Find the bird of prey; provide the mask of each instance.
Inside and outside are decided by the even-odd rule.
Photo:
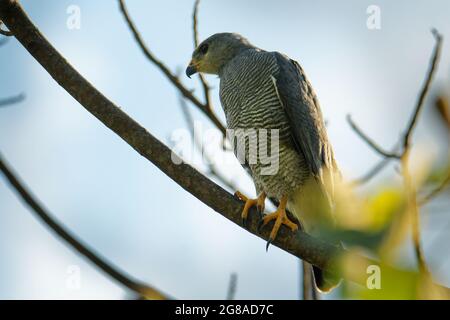
[[[220,79],[220,100],[226,116],[227,128],[245,135],[245,130],[252,129],[258,132],[262,129],[267,130],[264,136],[271,143],[262,143],[261,136],[255,138],[257,147],[256,156],[251,154],[254,150],[249,147],[253,136],[249,134],[245,142],[245,151],[243,164],[250,172],[258,195],[256,199],[249,199],[237,190],[236,195],[246,203],[241,216],[245,222],[250,207],[255,206],[261,214],[264,210],[264,203],[267,196],[279,203],[276,211],[263,217],[262,226],[275,219],[268,244],[274,240],[281,225],[285,225],[294,232],[299,228],[289,217],[285,211],[292,212],[301,223],[306,232],[318,237],[324,236],[325,231],[334,226],[333,211],[333,182],[337,179],[338,169],[326,131],[318,100],[312,87],[299,63],[278,52],[268,52],[253,45],[246,39],[237,33],[217,33],[204,40],[194,51],[186,73],[188,77],[198,72],[218,75]],[[337,285],[339,278],[329,272],[313,267],[316,285],[322,292],[327,292]],[[268,149],[277,147],[278,170],[269,174],[263,172],[267,163],[262,163],[261,154],[271,154]],[[276,144],[272,138],[275,134],[276,129]]]

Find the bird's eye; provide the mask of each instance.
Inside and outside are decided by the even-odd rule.
[[[200,46],[199,51],[202,55],[206,54],[208,50],[208,44],[204,44]]]

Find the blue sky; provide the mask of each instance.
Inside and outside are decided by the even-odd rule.
[[[237,299],[294,299],[299,295],[298,259],[272,246],[266,254],[264,242],[229,222],[184,191],[99,122],[70,97],[13,38],[0,49],[0,60],[2,81],[0,98],[22,92],[27,96],[23,103],[0,110],[0,150],[34,192],[56,217],[109,260],[135,277],[158,287],[177,298],[225,298],[230,273],[238,273]],[[276,1],[231,1],[203,0],[200,7],[199,26],[201,40],[216,32],[231,31],[241,33],[257,46],[285,53],[300,62],[306,71],[318,95],[338,161],[346,177],[357,177],[378,160],[377,156],[358,139],[345,122],[348,112],[380,144],[390,147],[400,134],[414,105],[427,68],[434,42],[430,29],[435,26],[445,37],[441,63],[430,95],[449,87],[450,51],[447,39],[450,35],[450,1]],[[22,4],[34,22],[55,47],[94,85],[161,140],[168,143],[172,132],[185,126],[178,102],[177,92],[153,65],[148,62],[136,45],[118,9],[117,0],[32,1],[23,0]],[[4,183],[0,183],[0,298],[124,298],[129,294],[107,278],[60,242],[34,218]],[[184,70],[192,52],[191,1],[149,1],[127,0],[128,8],[149,47],[172,70]],[[433,124],[431,113],[425,112],[415,135],[417,150],[426,145],[427,154],[438,156],[446,153],[438,136],[440,129]],[[366,8],[373,3],[381,7],[381,30],[368,30]],[[237,165],[223,170],[236,180],[242,190],[253,194],[252,184]],[[67,7],[77,5],[81,10],[81,30],[70,30],[66,27]],[[448,220],[444,214],[435,214],[425,221],[424,241]],[[81,288],[74,290],[67,287],[68,267],[78,265],[81,271]],[[223,120],[223,115],[218,98],[218,78],[207,76],[212,85],[215,109]],[[450,285],[450,273],[435,269],[440,281]],[[391,177],[394,171],[391,165],[371,186]],[[208,127],[212,125],[194,108],[194,117]],[[433,263],[449,253],[447,248],[439,248]],[[182,79],[186,85],[200,90],[197,80]]]

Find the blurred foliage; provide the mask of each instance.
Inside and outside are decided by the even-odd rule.
[[[410,241],[411,229],[411,218],[408,209],[406,195],[403,186],[391,181],[373,189],[365,194],[360,194],[350,185],[341,185],[336,188],[336,204],[337,230],[329,231],[330,237],[341,240],[350,253],[344,257],[340,257],[338,264],[346,279],[352,279],[359,283],[367,283],[365,286],[346,281],[340,288],[342,297],[349,299],[450,299],[449,290],[436,285],[429,276],[418,273],[416,269],[404,270],[393,267],[399,260],[399,248],[404,248],[405,240]],[[443,165],[429,162],[425,155],[422,159],[415,159],[416,166],[411,174],[414,178],[415,188],[425,195],[440,187],[447,178],[450,172],[450,159]],[[370,256],[381,262],[374,266],[363,256]],[[438,192],[447,192],[444,187]]]
[[[449,290],[433,283],[431,278],[425,275],[420,274],[414,270],[400,270],[383,263],[375,266],[370,264],[366,261],[362,261],[360,256],[353,254],[349,254],[342,263],[346,268],[348,277],[353,278],[352,272],[359,275],[366,275],[366,286],[357,285],[353,283],[346,281],[342,285],[341,290],[342,296],[348,299],[367,299],[371,300],[380,299],[386,300],[399,299],[403,300],[424,299],[450,299]]]

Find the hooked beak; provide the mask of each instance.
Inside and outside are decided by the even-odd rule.
[[[194,64],[191,62],[186,69],[186,73],[187,77],[191,78],[191,75],[195,74],[196,72],[197,74],[197,70]]]

